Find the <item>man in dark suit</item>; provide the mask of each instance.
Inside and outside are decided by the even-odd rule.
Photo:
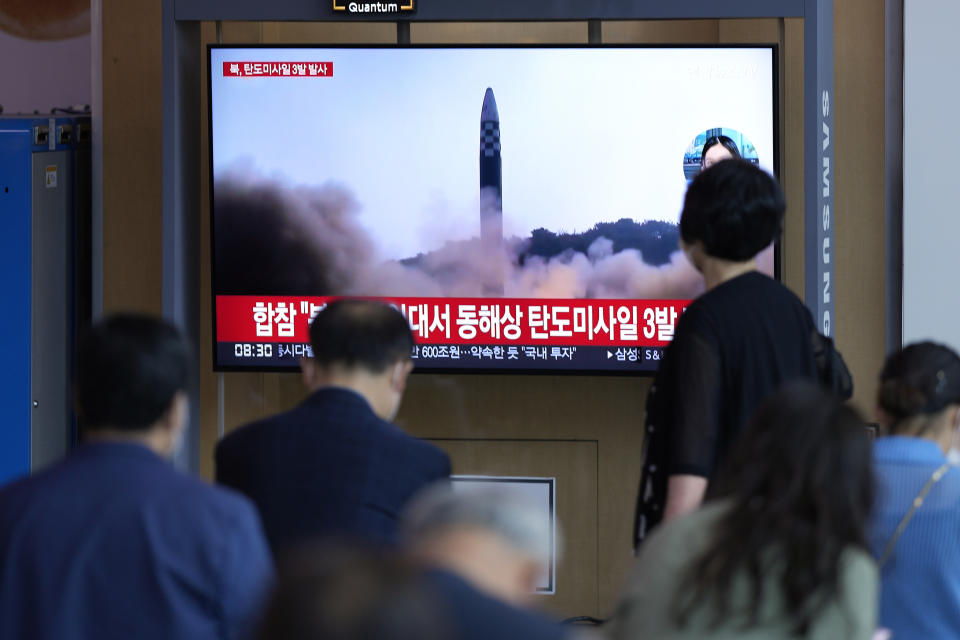
[[[110,317],[90,327],[77,353],[76,401],[84,427],[85,443],[64,461],[36,475],[0,489],[0,637],[61,640],[96,638],[183,639],[237,638],[248,634],[273,576],[272,560],[254,507],[245,497],[177,472],[168,461],[184,431],[190,370],[188,348],[176,329],[164,321],[144,316],[127,315]]]
[[[295,409],[245,426],[228,435],[216,448],[216,480],[248,495],[258,506],[273,552],[317,536],[359,537],[392,544],[396,539],[398,513],[410,497],[427,483],[450,476],[449,458],[437,447],[410,436],[389,422],[395,417],[412,365],[410,355],[414,343],[408,323],[396,309],[374,301],[342,300],[330,304],[318,313],[310,328],[313,357],[302,361],[303,380],[312,394]]]

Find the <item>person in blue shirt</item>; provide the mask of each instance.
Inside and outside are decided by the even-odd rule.
[[[911,344],[888,358],[881,373],[877,415],[884,435],[876,440],[874,454],[878,484],[878,497],[868,540],[882,572],[878,623],[892,631],[894,638],[954,639],[960,636],[960,470],[955,466],[960,458],[960,357],[947,347],[929,342]]]
[[[75,390],[77,407],[84,429],[84,444],[65,460],[37,474],[0,489],[0,638],[42,640],[103,639],[174,640],[231,639],[249,635],[273,575],[272,559],[254,506],[243,496],[175,471],[169,460],[181,440],[186,420],[190,359],[188,347],[176,329],[165,321],[142,315],[114,315],[94,324],[82,339],[77,354]]]

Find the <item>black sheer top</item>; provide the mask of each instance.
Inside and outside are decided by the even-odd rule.
[[[680,474],[703,476],[711,484],[738,435],[762,399],[785,382],[797,379],[820,380],[813,352],[817,332],[810,313],[798,297],[782,285],[755,270],[722,283],[693,301],[678,321],[674,339],[667,348],[647,399],[642,471],[636,516],[636,544],[640,543],[654,525],[660,522],[665,504],[668,476]]]

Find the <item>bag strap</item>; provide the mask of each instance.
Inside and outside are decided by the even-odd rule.
[[[849,370],[842,356],[836,348],[833,340],[814,329],[811,335],[811,342],[814,358],[821,384],[843,399],[851,399],[853,392],[853,381]]]
[[[921,506],[932,488],[946,473],[950,467],[950,463],[945,463],[936,469],[913,501],[910,508],[901,520],[888,542],[878,563],[878,567],[882,568],[889,558],[892,553],[894,547],[914,515]]]

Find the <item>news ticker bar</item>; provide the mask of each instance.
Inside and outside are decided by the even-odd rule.
[[[664,347],[620,347],[565,345],[452,345],[415,345],[411,357],[417,368],[426,369],[489,369],[602,371],[619,372],[651,372],[657,370],[664,351]],[[301,358],[313,356],[309,344],[302,343],[250,342],[219,342],[216,346],[219,366],[242,368],[297,368]]]
[[[395,306],[405,315],[418,345],[502,346],[535,345],[566,347],[664,347],[673,337],[676,324],[688,302],[684,300],[551,299],[389,297],[376,299]],[[336,297],[217,295],[216,300],[216,340],[220,342],[243,343],[248,342],[309,343],[309,325],[315,315]]]

